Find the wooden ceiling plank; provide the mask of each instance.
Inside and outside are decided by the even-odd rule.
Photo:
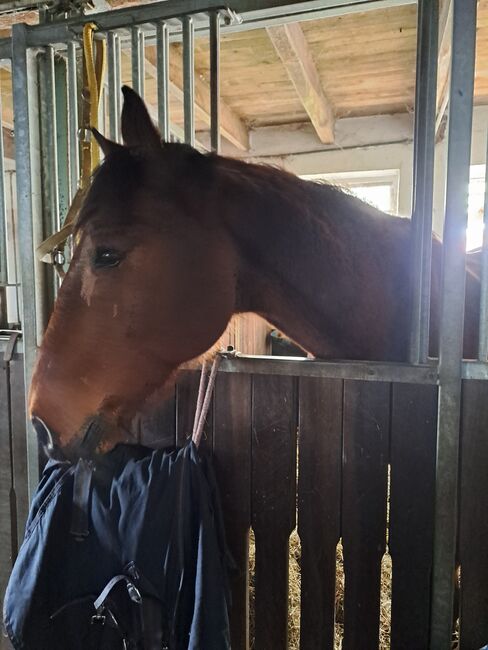
[[[313,58],[299,22],[282,25],[267,28],[268,34],[278,55],[281,59],[303,105],[308,114],[320,140],[326,144],[334,143],[334,113],[332,105],[323,90]]]
[[[220,103],[220,123],[222,136],[242,151],[248,151],[250,146],[248,128],[238,115],[221,98]],[[196,118],[201,120],[209,126],[211,121],[210,110],[210,89],[208,84],[196,74],[194,78],[195,88],[195,110]],[[175,58],[180,59],[176,63],[174,55],[170,59],[170,93],[180,101],[183,102],[183,88],[181,56]],[[153,76],[157,76],[156,59],[156,52],[154,48],[146,48],[146,70]]]

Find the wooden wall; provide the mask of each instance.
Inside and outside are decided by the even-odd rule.
[[[301,545],[301,649],[333,648],[335,603],[336,547],[342,539],[345,571],[344,650],[378,648],[380,605],[380,565],[388,544],[393,561],[391,647],[396,650],[428,648],[433,530],[437,387],[338,380],[221,373],[218,378],[213,405],[207,424],[203,446],[213,454],[224,507],[229,544],[238,568],[233,574],[232,647],[237,650],[246,649],[250,643],[248,623],[249,607],[248,543],[251,526],[256,537],[254,646],[257,650],[286,648],[288,611],[288,540],[297,524]],[[182,374],[173,406],[163,423],[165,444],[170,438],[182,443],[190,435],[199,374],[190,372]]]
[[[297,526],[301,548],[301,650],[333,649],[336,596],[336,547],[342,541],[345,577],[343,650],[366,650],[379,648],[381,562],[386,552],[392,557],[391,650],[422,650],[428,648],[433,532],[437,396],[437,387],[316,378],[220,373],[204,433],[203,449],[212,454],[222,497],[228,542],[237,567],[231,575],[233,598],[231,621],[233,650],[247,650],[252,641],[256,650],[283,650],[287,645],[289,536]],[[460,505],[461,613],[460,650],[478,650],[488,639],[488,438],[485,424],[488,420],[488,383],[469,381],[464,387]],[[3,593],[25,518],[26,489],[23,396],[21,360],[17,357],[0,371],[0,585]],[[192,429],[200,373],[187,370],[180,375],[173,397],[146,428],[143,442],[158,447],[186,443]],[[249,534],[251,527],[255,535],[254,616],[253,640],[249,627]],[[0,638],[0,650],[9,646]]]

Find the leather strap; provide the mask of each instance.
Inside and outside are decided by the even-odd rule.
[[[70,534],[74,536],[77,540],[81,541],[89,535],[89,502],[93,469],[92,463],[80,457],[76,466],[74,476],[72,511]]]
[[[120,574],[113,577],[107,584],[94,602],[94,606],[97,612],[103,608],[108,597],[117,584],[121,582],[125,582],[130,599],[135,603],[139,605],[142,603],[142,597],[139,591],[132,581],[124,574]]]

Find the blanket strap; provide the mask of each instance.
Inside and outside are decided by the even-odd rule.
[[[192,441],[198,449],[200,443],[204,425],[208,412],[215,384],[217,374],[221,361],[221,356],[217,355],[213,362],[209,377],[207,383],[208,367],[206,360],[202,365],[199,389],[194,423],[192,437]]]

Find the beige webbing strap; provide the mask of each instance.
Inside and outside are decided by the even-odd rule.
[[[70,207],[64,224],[61,229],[43,241],[36,249],[37,258],[41,261],[47,263],[56,263],[53,257],[59,251],[73,231],[75,221],[82,204],[84,196],[84,193],[80,188],[75,195]]]

